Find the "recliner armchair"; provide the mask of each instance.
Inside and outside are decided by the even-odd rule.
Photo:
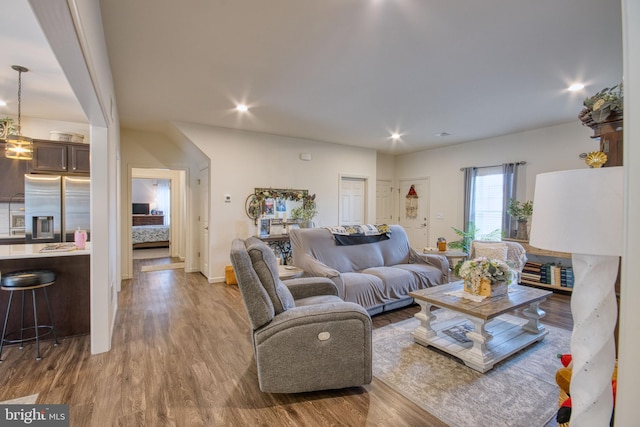
[[[260,390],[264,392],[283,393],[292,393],[360,386],[371,382],[372,374],[371,319],[366,310],[358,304],[347,302],[338,297],[335,285],[329,278],[300,278],[281,281],[278,276],[278,265],[274,254],[266,244],[254,236],[245,241],[236,238],[232,243],[230,257],[252,328],[252,336]]]

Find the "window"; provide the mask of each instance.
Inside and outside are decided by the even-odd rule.
[[[496,230],[502,231],[503,215],[503,175],[501,167],[482,168],[477,174],[475,179],[473,200],[476,202],[473,211],[473,216],[469,220],[474,223],[478,230],[477,237],[480,237],[488,235]]]
[[[510,200],[516,199],[517,175],[518,166],[525,163],[520,162],[486,167],[473,167],[462,169],[465,174],[464,180],[465,189],[464,228],[468,231],[469,224],[473,223],[477,229],[476,238],[480,239],[491,234],[497,230],[498,235],[493,237],[510,237],[512,233],[512,225],[511,216],[506,213]]]

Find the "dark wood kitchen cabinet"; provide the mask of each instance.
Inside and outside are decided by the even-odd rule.
[[[14,202],[24,202],[24,174],[29,173],[29,161],[25,160],[8,159],[4,156],[5,144],[3,141],[0,145],[0,184],[0,202],[9,202],[10,200]]]
[[[59,142],[40,140],[35,140],[33,158],[31,162],[31,173],[53,173],[68,174],[89,175],[90,171],[90,147],[86,144]]]

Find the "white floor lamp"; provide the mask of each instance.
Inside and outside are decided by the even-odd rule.
[[[572,262],[575,278],[571,304],[574,326],[571,339],[571,353],[573,357],[573,366],[570,392],[572,400],[571,427],[592,426],[608,426],[612,415],[613,401],[611,382],[615,361],[614,329],[617,319],[617,307],[615,295],[615,284],[622,247],[623,225],[623,167],[610,167],[553,172],[537,175],[530,238],[531,247],[572,253]]]

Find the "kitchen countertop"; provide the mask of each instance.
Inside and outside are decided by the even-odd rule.
[[[85,249],[76,249],[60,251],[40,252],[45,246],[55,245],[51,243],[37,244],[26,244],[4,245],[0,245],[0,260],[14,259],[35,258],[58,257],[66,256],[91,255],[91,242],[87,242]]]

